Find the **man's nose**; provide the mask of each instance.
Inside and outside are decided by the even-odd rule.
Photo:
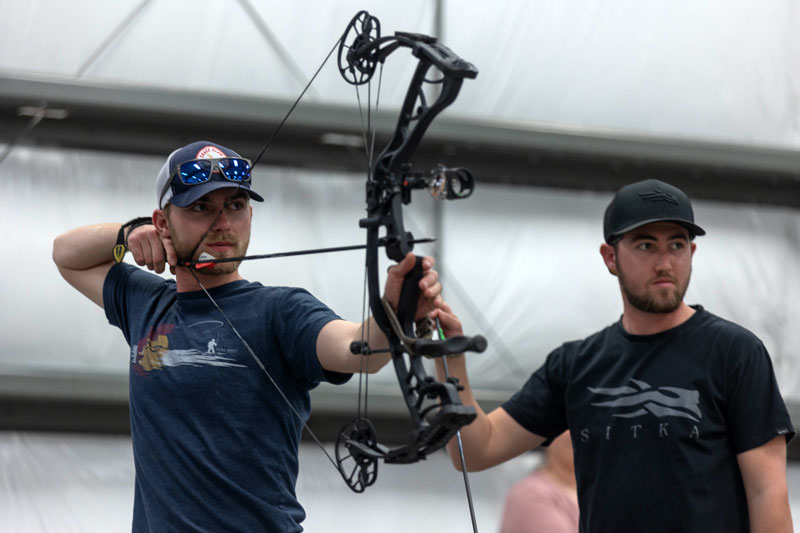
[[[672,270],[672,258],[668,250],[662,250],[658,252],[655,267],[656,271],[668,271]]]
[[[217,231],[222,230],[226,230],[230,228],[230,222],[226,213],[224,206],[215,220],[214,224],[212,225],[212,229]]]

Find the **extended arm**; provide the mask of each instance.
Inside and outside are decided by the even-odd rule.
[[[788,498],[786,475],[786,440],[784,436],[778,436],[763,445],[739,454],[737,458],[745,489],[750,519],[750,528],[753,533],[788,533],[793,531],[792,520]]]
[[[317,340],[317,352],[321,365],[327,370],[348,373],[363,371],[370,373],[378,372],[392,357],[387,353],[380,353],[367,356],[351,353],[350,344],[355,341],[366,340],[372,350],[380,350],[388,347],[388,341],[373,317],[370,317],[362,324],[340,320],[330,322],[321,330]],[[420,281],[420,297],[417,308],[417,318],[421,318],[442,304],[441,292],[442,288],[438,280],[438,274],[433,268],[434,260],[427,256],[423,261],[423,275]],[[416,260],[415,256],[409,253],[403,260],[389,269],[385,286],[384,297],[396,308],[405,275],[413,268]]]
[[[465,457],[468,471],[480,471],[501,463],[539,446],[546,439],[528,431],[519,424],[502,408],[498,408],[487,414],[480,408],[473,394],[467,373],[465,356],[461,355],[447,359],[449,375],[456,377],[464,388],[460,393],[462,404],[476,408],[477,417],[472,423],[462,428],[461,434]],[[461,323],[452,313],[448,305],[443,303],[442,308],[433,312],[433,316],[438,317],[447,337],[461,334]],[[455,467],[461,471],[460,459],[456,441],[452,440],[447,446],[448,452]],[[442,380],[445,378],[442,360],[436,360],[438,379]]]

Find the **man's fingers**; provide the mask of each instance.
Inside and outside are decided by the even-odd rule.
[[[164,271],[165,265],[165,258],[169,258],[167,252],[157,231],[153,226],[142,226],[133,229],[135,230],[128,235],[128,245],[131,252],[136,263],[141,266],[145,266],[150,270],[160,273]]]
[[[461,323],[457,316],[451,312],[449,305],[443,302],[442,303],[441,307],[432,311],[430,315],[432,319],[438,318],[446,337],[450,337],[456,335],[463,335],[463,328]]]
[[[174,275],[174,268],[177,264],[177,255],[171,238],[167,236],[168,237],[161,237],[161,242],[163,246],[164,250],[166,254],[167,263],[170,265],[171,271]]]
[[[394,276],[403,277],[412,270],[416,262],[416,258],[413,253],[409,252],[403,259],[403,260],[389,268],[389,274]]]
[[[153,254],[149,242],[145,240],[138,245],[142,251],[144,262],[148,269],[152,270],[154,269],[153,264]]]
[[[144,254],[143,253],[140,246],[129,242],[128,245],[128,250],[130,251],[133,258],[136,263],[141,266],[145,264]]]
[[[153,270],[158,273],[163,273],[165,266],[165,252],[160,240],[156,234],[150,234],[148,240],[148,245],[151,250],[152,254]]]
[[[442,293],[442,287],[441,283],[437,281],[435,276],[426,283],[424,281],[426,280],[421,281],[420,285],[420,289],[421,293],[424,297],[430,298],[434,298]]]

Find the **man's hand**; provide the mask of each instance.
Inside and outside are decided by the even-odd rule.
[[[444,335],[446,339],[457,336],[463,335],[463,329],[460,320],[453,312],[450,305],[443,301],[441,306],[430,313],[429,317],[432,321],[438,319]]]
[[[435,309],[440,308],[444,303],[441,295],[442,287],[438,280],[438,272],[433,269],[435,262],[434,258],[425,256],[422,261],[423,274],[419,284],[420,293],[415,320],[423,318]],[[397,307],[405,275],[413,269],[416,261],[414,254],[410,253],[401,262],[389,268],[384,291],[384,296],[395,310]]]
[[[127,238],[128,248],[137,264],[141,266],[145,266],[150,270],[160,273],[164,271],[166,263],[170,265],[170,271],[174,274],[174,267],[177,263],[177,256],[171,238],[161,236],[155,226],[149,224],[134,228]]]

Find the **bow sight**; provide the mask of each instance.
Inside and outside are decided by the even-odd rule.
[[[404,181],[403,201],[405,205],[410,202],[410,190],[416,188],[425,188],[435,198],[441,200],[455,200],[468,198],[474,190],[474,179],[471,172],[465,168],[448,168],[440,164],[436,169],[430,171],[430,176],[426,177],[422,174],[407,176]]]

